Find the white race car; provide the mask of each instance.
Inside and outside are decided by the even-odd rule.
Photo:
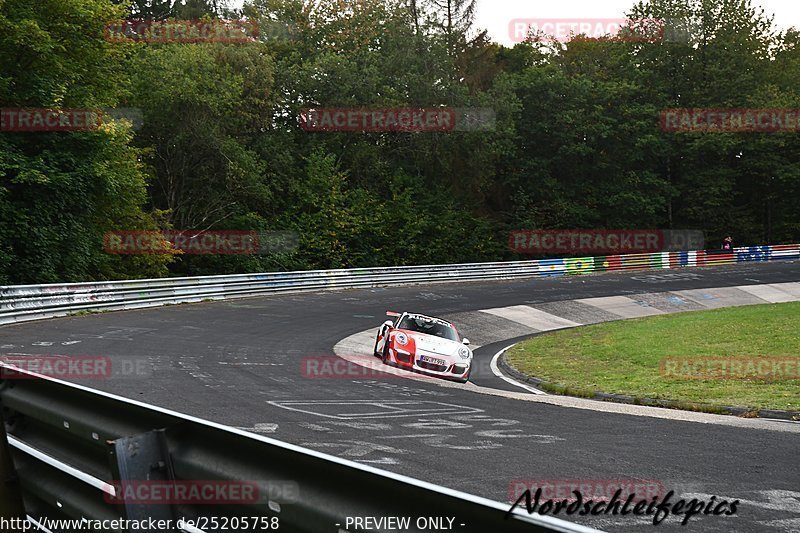
[[[382,358],[384,364],[464,383],[469,380],[473,359],[473,352],[468,348],[469,340],[465,338],[461,340],[455,327],[450,323],[439,318],[406,312],[402,314],[388,311],[386,315],[396,317],[396,321],[388,320],[381,325],[376,338],[374,349],[374,356]]]

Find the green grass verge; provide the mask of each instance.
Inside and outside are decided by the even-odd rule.
[[[589,396],[596,391],[714,406],[737,406],[758,409],[800,410],[800,379],[775,378],[769,379],[679,379],[662,371],[662,360],[669,358],[726,357],[745,363],[759,357],[800,357],[800,301],[791,303],[757,305],[691,312],[598,324],[544,334],[519,344],[506,353],[507,362],[520,371],[550,383],[552,391],[579,396]],[[784,366],[796,378],[798,370],[796,366]]]

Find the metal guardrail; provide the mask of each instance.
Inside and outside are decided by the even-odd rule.
[[[0,382],[0,403],[6,420],[11,451],[23,492],[26,514],[36,519],[139,520],[149,518],[173,521],[171,531],[217,531],[226,517],[231,523],[239,517],[264,520],[280,527],[272,529],[318,533],[355,531],[351,523],[354,517],[454,517],[453,530],[467,532],[592,532],[596,530],[547,516],[526,513],[524,506],[507,516],[510,506],[296,446],[22,370],[2,363],[5,379]],[[145,480],[152,485],[229,483],[255,487],[258,497],[233,503],[229,500],[215,504],[184,500],[165,506],[161,501],[123,501],[126,487],[140,486]],[[205,527],[174,527],[181,517],[201,525],[208,518]],[[431,531],[411,521],[406,532]],[[108,532],[138,531],[135,528],[108,527]],[[262,531],[266,528],[230,528]]]
[[[800,244],[736,248],[733,253],[715,253],[703,251],[650,253],[595,257],[483,263],[283,272],[216,276],[171,278],[82,283],[0,286],[0,324],[5,324],[67,315],[84,311],[96,311],[133,309],[173,304],[246,297],[285,292],[316,291],[393,285],[525,278],[544,276],[582,274],[589,272],[715,265],[751,261],[765,261],[785,259],[800,259]]]

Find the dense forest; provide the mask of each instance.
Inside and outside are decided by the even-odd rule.
[[[670,108],[800,108],[800,33],[779,29],[769,15],[746,0],[648,0],[631,5],[628,18],[686,20],[687,38],[641,41],[614,36],[555,42],[535,35],[510,49],[493,42],[474,23],[474,0],[249,0],[238,10],[210,0],[118,2],[107,0],[0,0],[0,108],[120,108],[141,110],[141,124],[114,120],[93,132],[0,132],[0,283],[36,283],[264,271],[519,259],[507,246],[510,230],[542,228],[670,228],[703,230],[710,244],[731,233],[737,245],[799,242],[800,233],[800,140],[797,133],[672,133],[659,128],[660,112]],[[491,129],[434,132],[313,132],[299,126],[300,111],[314,106],[366,108],[418,107],[491,108],[495,118]],[[296,232],[297,248],[269,254],[222,255],[112,254],[103,250],[104,233],[117,230],[218,229]],[[110,20],[199,18],[248,19],[264,30],[248,42],[131,42],[108,39],[105,30]]]

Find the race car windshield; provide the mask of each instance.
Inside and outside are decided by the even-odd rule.
[[[450,340],[459,341],[455,331],[452,327],[436,322],[429,320],[405,316],[397,328],[436,336]]]

